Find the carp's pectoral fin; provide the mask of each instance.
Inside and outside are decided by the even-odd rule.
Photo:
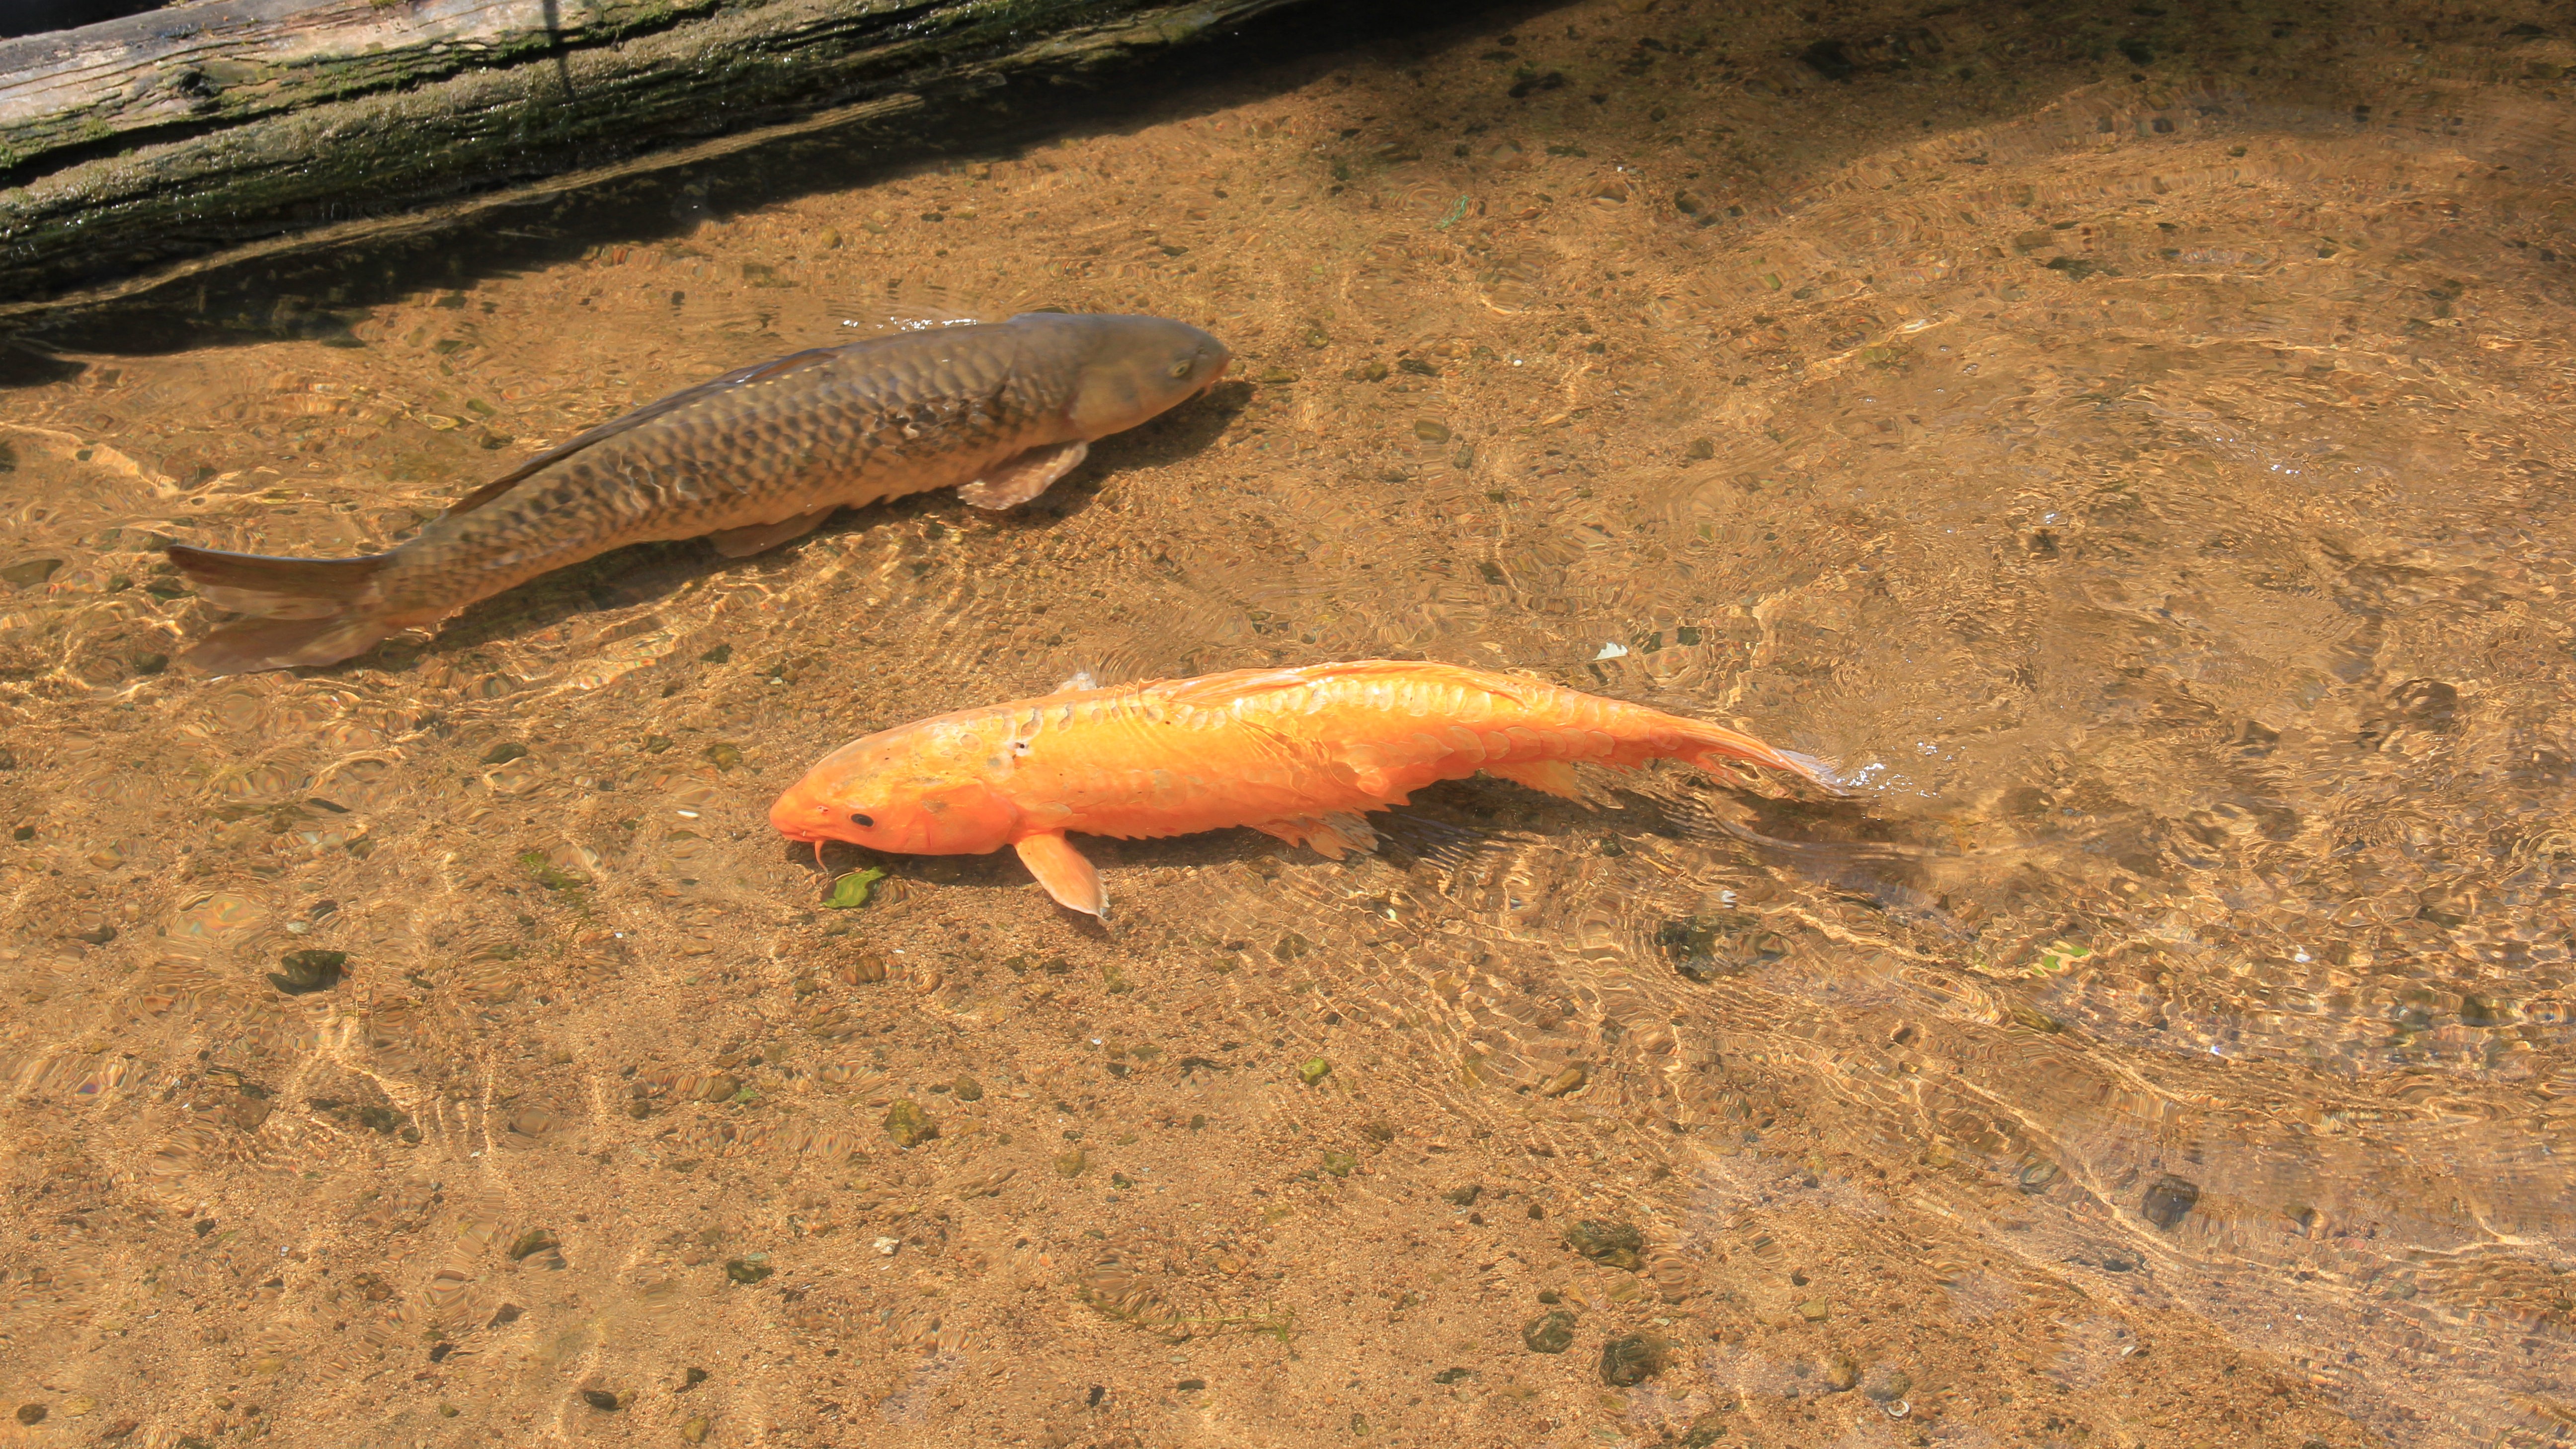
[[[1015,843],[1017,854],[1039,883],[1060,905],[1104,919],[1109,912],[1105,889],[1095,866],[1075,849],[1060,832],[1027,837]]]
[[[1579,801],[1584,799],[1575,769],[1571,762],[1559,760],[1542,760],[1510,765],[1485,765],[1485,773],[1549,794]]]
[[[774,523],[749,526],[719,531],[708,536],[721,556],[728,558],[748,557],[807,534],[820,525],[837,510],[837,505]]]
[[[1251,827],[1294,845],[1308,845],[1329,859],[1338,860],[1351,852],[1373,852],[1381,839],[1378,832],[1357,814],[1337,813],[1327,816],[1299,818],[1255,824]]]
[[[956,489],[960,498],[972,506],[992,510],[1006,509],[1035,498],[1087,457],[1088,441],[1074,441],[1028,449],[986,469],[983,476]]]

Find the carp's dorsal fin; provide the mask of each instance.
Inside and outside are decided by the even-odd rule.
[[[539,471],[600,442],[714,394],[743,385],[769,379],[822,364],[839,356],[843,348],[809,349],[736,370],[672,394],[587,431],[520,464],[517,468],[463,496],[446,511],[449,516],[467,513],[491,503]]]
[[[1061,832],[1032,835],[1015,843],[1016,853],[1044,889],[1063,907],[1106,919],[1108,906],[1105,890],[1095,865],[1073,848]]]
[[[1006,509],[1035,498],[1085,459],[1089,446],[1087,441],[1077,440],[1027,449],[986,469],[981,477],[957,488],[958,497],[972,506],[990,510]]]

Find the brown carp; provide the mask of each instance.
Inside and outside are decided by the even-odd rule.
[[[1159,317],[1030,313],[1002,322],[937,327],[786,356],[693,386],[571,439],[468,495],[413,537],[384,553],[345,559],[276,558],[170,545],[168,555],[212,604],[253,617],[223,625],[183,657],[212,675],[331,663],[353,657],[396,631],[433,625],[472,603],[550,571],[632,543],[709,536],[726,557],[751,555],[806,534],[838,509],[953,486],[970,505],[1000,510],[1032,499],[1083,460],[1091,441],[1141,424],[1210,387],[1231,361],[1227,347],[1202,330]]]

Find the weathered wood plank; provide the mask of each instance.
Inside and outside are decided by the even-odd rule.
[[[29,303],[257,241],[363,216],[405,213],[474,193],[659,154],[701,150],[710,139],[831,116],[920,110],[925,124],[950,101],[1004,109],[1048,84],[1141,72],[1147,60],[1305,0],[1209,0],[1184,6],[1136,0],[730,0],[443,0],[216,0],[0,46],[0,96],[0,138],[20,153],[0,195],[0,305]]]

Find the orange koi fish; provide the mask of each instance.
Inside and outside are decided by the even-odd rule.
[[[841,841],[899,854],[986,854],[1009,844],[1056,902],[1099,917],[1109,908],[1098,870],[1067,841],[1068,833],[1151,839],[1246,825],[1335,859],[1378,843],[1363,814],[1407,803],[1414,790],[1481,771],[1548,793],[1578,799],[1574,766],[1586,762],[1629,768],[1666,757],[1709,768],[1724,760],[1746,760],[1825,784],[1821,763],[1721,727],[1528,679],[1439,663],[1365,661],[1220,673],[1195,679],[1076,690],[956,712],[869,735],[831,752],[773,804],[771,823],[789,839],[808,842]]]

